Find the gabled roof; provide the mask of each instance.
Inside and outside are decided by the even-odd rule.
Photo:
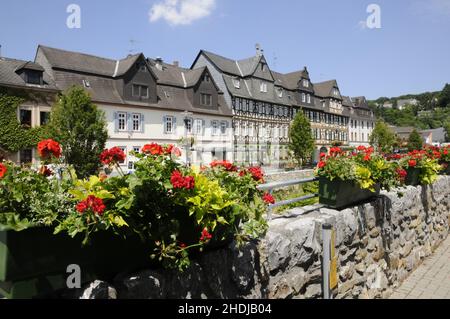
[[[313,83],[316,96],[323,97],[334,97],[332,94],[332,90],[334,87],[338,87],[337,82],[336,80],[331,80],[327,81],[318,83]]]
[[[351,98],[356,108],[364,109],[366,110],[370,110],[369,106],[368,105],[367,100],[364,96],[360,96],[358,97],[353,97]]]
[[[25,68],[39,71],[43,71],[43,67],[38,64],[33,62],[7,58],[2,57],[0,60],[0,85],[15,86],[46,89],[49,90],[58,90],[54,82],[48,74],[44,72],[43,77],[44,85],[39,85],[29,84],[25,82],[23,78],[19,75],[18,71]]]
[[[349,96],[342,96],[343,102],[341,103],[345,106],[351,107],[355,107],[355,105],[352,100]]]
[[[219,69],[223,72],[234,75],[238,76],[242,76],[240,69],[239,71],[240,66],[238,66],[237,61],[228,58],[203,50],[201,50],[198,56],[202,55],[203,54]],[[242,60],[241,62],[245,61],[246,60]]]

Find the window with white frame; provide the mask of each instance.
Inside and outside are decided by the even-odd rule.
[[[138,132],[141,131],[141,114],[136,114],[136,113],[132,115],[132,124],[133,130],[134,132]]]
[[[174,132],[174,117],[172,116],[165,116],[164,119],[164,132],[167,134],[173,134]]]
[[[306,94],[304,93],[302,93],[302,102],[305,103],[306,101]]]
[[[228,126],[226,121],[222,121],[220,124],[220,131],[221,135],[226,135],[227,127]]]
[[[210,94],[201,94],[201,105],[207,106],[211,106],[212,104],[212,95]]]
[[[306,79],[304,79],[303,82],[303,86],[308,88],[309,86],[309,81]]]
[[[203,135],[203,120],[201,119],[195,119],[194,124],[194,134],[197,135]]]
[[[211,122],[212,126],[212,135],[215,136],[219,135],[219,121],[213,121]]]
[[[127,148],[124,146],[120,146],[117,148],[120,148],[125,154],[126,155],[127,153]],[[126,160],[127,155],[126,157],[125,155],[125,157],[124,161],[118,162],[120,164],[125,164]]]
[[[133,146],[133,151],[136,153],[140,153],[141,147],[139,146]]]
[[[282,98],[283,96],[283,90],[284,89],[281,88],[277,89],[277,93],[279,98]]]
[[[235,88],[240,89],[240,79],[233,79],[233,84]]]
[[[260,86],[260,92],[267,93],[267,83],[263,81],[261,81]]]
[[[311,95],[309,94],[307,94],[307,103],[311,103]]]
[[[189,118],[185,120],[185,127],[187,134],[192,134],[193,130],[193,119]]]
[[[126,131],[127,129],[127,113],[123,112],[119,112],[118,115],[118,130],[121,131]]]
[[[132,87],[132,95],[135,97],[148,98],[149,96],[148,90],[148,86],[136,84],[133,84]]]

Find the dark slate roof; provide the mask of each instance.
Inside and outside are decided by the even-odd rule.
[[[327,81],[318,83],[313,83],[316,96],[323,97],[333,97],[332,95],[332,91],[333,87],[337,86],[337,81],[335,80],[331,80]]]
[[[47,73],[43,72],[43,77],[44,85],[39,85],[29,84],[24,81],[22,77],[21,78],[17,72],[18,71],[25,68],[39,71],[43,71],[43,67],[38,64],[33,62],[7,58],[2,57],[4,58],[0,58],[0,85],[25,87],[41,89],[52,90],[58,90],[54,82]]]
[[[116,65],[116,60],[108,59],[87,54],[57,49],[39,45],[38,49],[43,50],[42,51],[53,68],[57,68],[99,75],[109,76],[113,77]]]
[[[238,66],[234,60],[206,51],[202,50],[203,54],[215,65],[222,71],[229,74],[240,76],[242,75],[240,71]],[[244,61],[246,60],[241,60]]]
[[[353,97],[351,98],[353,102],[355,105],[355,107],[367,110],[370,110],[367,100],[364,96],[361,96],[357,97]]]
[[[343,102],[341,103],[345,106],[350,107],[355,107],[355,105],[350,97],[346,96],[342,96]]]
[[[243,76],[246,77],[252,75],[255,71],[258,65],[262,58],[262,56],[254,56],[256,57],[252,57],[245,59],[237,61],[237,65],[238,64]]]

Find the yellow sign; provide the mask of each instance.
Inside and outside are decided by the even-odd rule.
[[[335,241],[335,231],[333,228],[331,236],[330,251],[330,256],[331,260],[330,267],[330,290],[334,290],[338,285],[338,280],[337,265],[338,257],[336,256]]]

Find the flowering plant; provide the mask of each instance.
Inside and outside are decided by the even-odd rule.
[[[431,152],[426,150],[415,150],[403,156],[399,161],[399,165],[411,175],[413,170],[419,170],[419,180],[420,184],[426,185],[431,184],[438,178],[438,174],[442,167],[439,163],[440,157],[440,152],[433,150]]]

